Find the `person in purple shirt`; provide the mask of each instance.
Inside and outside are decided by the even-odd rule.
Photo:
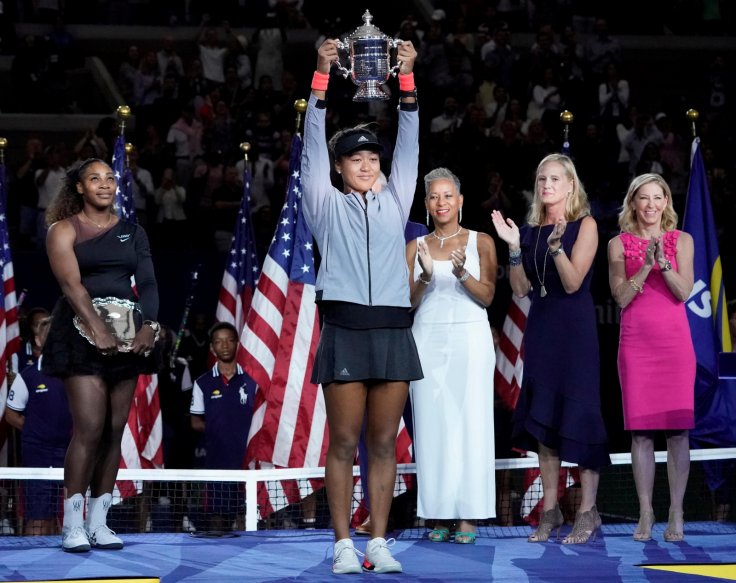
[[[255,383],[243,370],[235,359],[238,343],[238,333],[234,326],[226,322],[218,322],[209,330],[210,348],[216,359],[214,367],[197,378],[193,386],[190,410],[192,429],[205,433],[206,465],[208,469],[242,469],[253,411],[253,405],[256,387]],[[210,483],[207,492],[206,510],[211,517],[210,530],[221,530],[235,522],[241,531],[244,527],[244,497],[241,484],[231,483]]]

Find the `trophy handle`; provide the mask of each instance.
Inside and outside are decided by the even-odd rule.
[[[338,71],[346,80],[351,73],[351,70],[349,70],[342,65],[338,57],[334,62],[335,65]],[[336,43],[338,49],[348,51],[348,44],[338,39],[337,38]]]
[[[397,63],[392,67],[389,72],[391,76],[396,77],[400,70],[402,63],[403,62],[397,59]],[[397,48],[403,43],[403,39],[391,39],[389,42],[389,46],[392,48]]]

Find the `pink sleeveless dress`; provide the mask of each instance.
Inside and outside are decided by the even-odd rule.
[[[624,425],[626,430],[678,430],[694,428],[694,389],[696,362],[685,305],[671,293],[656,262],[644,283],[643,293],[638,294],[622,311],[621,316],[618,367],[623,399]],[[628,233],[622,233],[620,237],[624,248],[626,277],[631,278],[643,266],[648,241]],[[677,271],[676,248],[680,230],[664,232],[664,254]]]

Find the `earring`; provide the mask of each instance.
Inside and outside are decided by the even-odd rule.
[[[462,221],[463,211],[462,207],[460,207],[459,212],[459,223],[463,222]]]
[[[426,224],[428,228],[430,225],[430,223],[429,212],[427,208],[426,213]]]

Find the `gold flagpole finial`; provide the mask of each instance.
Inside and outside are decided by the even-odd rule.
[[[248,142],[242,142],[239,146],[240,150],[243,152],[244,160],[247,164],[248,160],[248,155],[251,149],[251,144]]]
[[[697,130],[696,123],[699,117],[699,112],[696,110],[691,108],[686,111],[686,115],[687,119],[691,122],[691,129],[693,138],[697,138]]]
[[[296,133],[300,133],[300,128],[301,124],[302,116],[306,110],[308,105],[307,101],[303,99],[299,99],[294,102],[294,108],[297,113],[296,118]]]

